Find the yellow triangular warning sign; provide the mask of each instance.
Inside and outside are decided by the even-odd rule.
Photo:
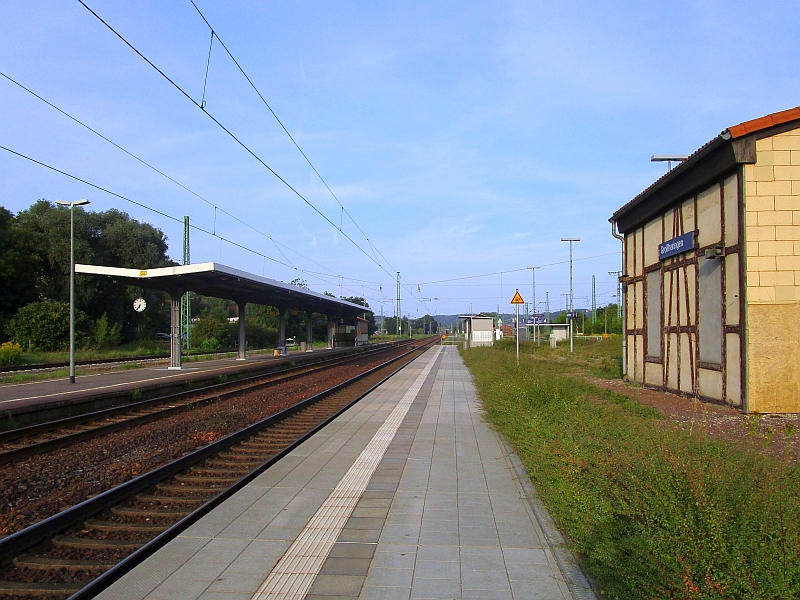
[[[510,303],[513,304],[524,304],[525,302],[519,292],[519,290],[516,290],[515,294]]]

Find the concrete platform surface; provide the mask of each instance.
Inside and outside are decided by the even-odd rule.
[[[516,457],[483,419],[470,376],[455,348],[438,346],[431,349],[243,489],[97,597],[103,600],[159,600],[386,599],[544,599],[595,598],[533,490]]]
[[[171,370],[166,364],[158,366],[147,366],[133,369],[129,366],[112,366],[110,371],[76,376],[75,384],[70,384],[68,377],[47,379],[15,384],[0,384],[0,411],[11,411],[25,407],[46,406],[60,403],[87,400],[105,395],[143,388],[175,384],[195,379],[207,378],[211,376],[228,374],[245,369],[249,369],[282,361],[287,362],[298,356],[303,357],[340,354],[339,350],[315,349],[313,353],[290,353],[288,357],[274,357],[268,354],[250,354],[245,361],[232,358],[198,361],[184,361],[182,369]]]

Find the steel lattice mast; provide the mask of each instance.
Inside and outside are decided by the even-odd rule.
[[[190,292],[186,292],[183,296],[181,302],[181,333],[183,340],[183,347],[188,350],[191,348],[191,301]],[[183,247],[182,264],[186,265],[190,264],[189,228],[189,216],[184,216],[184,224]]]

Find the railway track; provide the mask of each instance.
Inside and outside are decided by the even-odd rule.
[[[354,355],[332,358],[308,365],[288,367],[280,372],[254,376],[227,383],[220,383],[188,391],[171,394],[152,399],[0,433],[0,465],[21,459],[137,425],[153,421],[196,408],[229,397],[233,394],[240,394],[261,389],[295,377],[311,375],[347,364],[373,360],[378,356],[396,351],[397,345],[378,348]]]
[[[276,414],[27,528],[0,541],[0,600],[42,598],[78,600],[91,597],[112,583],[254,478],[428,348],[433,340],[407,349],[386,362]]]

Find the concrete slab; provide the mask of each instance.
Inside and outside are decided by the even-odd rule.
[[[245,598],[261,600],[282,598],[335,599],[528,598],[569,599],[594,598],[515,457],[484,420],[469,374],[454,347],[436,347],[415,361],[317,435],[132,572],[97,597],[103,600],[126,598],[131,600]],[[332,492],[371,449],[389,421],[396,418],[398,406],[407,407],[379,454],[371,457],[375,465],[347,509],[345,499],[332,503],[346,519],[318,561],[302,551],[296,558],[302,562],[297,585],[287,580],[282,592],[261,587],[275,567],[297,551],[294,539],[307,534],[310,523],[330,523],[331,516],[320,521],[319,508],[330,505]],[[325,524],[308,540],[327,535]]]

